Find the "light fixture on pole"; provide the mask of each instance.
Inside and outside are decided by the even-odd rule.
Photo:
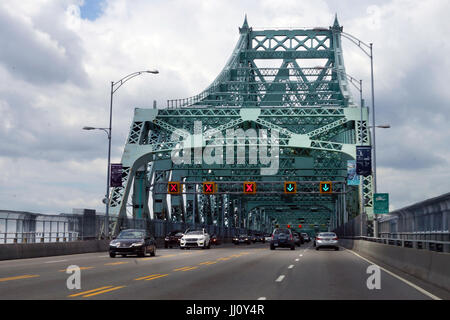
[[[115,82],[111,81],[110,103],[109,128],[83,127],[83,130],[92,130],[97,129],[102,130],[106,132],[108,136],[108,154],[107,177],[106,192],[104,201],[106,206],[105,219],[105,234],[106,238],[109,238],[109,201],[110,175],[111,153],[112,127],[112,114],[113,98],[113,94],[126,82],[131,79],[144,73],[158,74],[160,72],[157,70],[145,70],[132,73]]]

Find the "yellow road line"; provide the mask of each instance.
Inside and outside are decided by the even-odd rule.
[[[86,270],[94,268],[95,267],[79,267],[80,270]],[[72,270],[76,270],[73,268],[69,269],[58,270],[61,272],[66,272],[67,270],[71,271]]]
[[[108,289],[98,292],[93,293],[91,294],[85,295],[82,297],[88,297],[104,293],[120,289],[121,288],[125,287],[126,286],[118,286],[120,287],[115,287]]]
[[[137,280],[144,280],[148,278],[157,277],[155,276],[159,276],[162,274],[154,274],[152,275],[145,276],[138,278],[134,279]]]
[[[147,281],[148,281],[164,277],[168,276],[170,274],[164,274],[154,277],[146,279],[144,280]]]
[[[17,276],[4,278],[0,278],[0,282],[8,281],[13,280],[25,279],[30,278],[40,277],[40,275],[23,275],[21,276]]]
[[[182,271],[187,271],[196,269],[199,267],[192,267],[190,268],[189,268],[181,270]]]
[[[130,262],[114,262],[112,263],[107,263],[104,265],[115,265],[126,264]]]
[[[200,265],[205,265],[210,263],[213,261],[208,261],[204,262],[198,264]]]
[[[186,267],[179,268],[177,269],[172,270],[174,271],[180,271],[186,269],[186,268],[190,268],[190,266],[186,266]]]
[[[210,261],[212,262],[204,263],[206,265],[216,264],[218,262],[216,261]]]
[[[105,288],[110,288],[113,286],[104,286],[106,287],[102,287],[86,291],[70,295],[67,297],[74,297],[86,294],[90,294],[89,293],[97,291],[107,289]]]
[[[218,258],[217,260],[225,261],[231,259],[229,258]]]

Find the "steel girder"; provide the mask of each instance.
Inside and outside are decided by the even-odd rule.
[[[349,89],[344,66],[340,36],[342,29],[336,19],[334,25],[328,29],[282,30],[253,31],[245,21],[240,31],[240,38],[224,69],[209,87],[198,95],[187,99],[169,100],[167,109],[136,109],[122,158],[123,171],[122,187],[112,188],[110,199],[110,213],[123,218],[127,216],[126,206],[129,194],[134,182],[133,217],[137,217],[234,226],[267,226],[274,216],[280,223],[284,217],[265,205],[269,202],[289,205],[308,204],[330,208],[320,213],[321,221],[331,219],[339,224],[349,218],[344,211],[345,203],[352,214],[360,212],[357,188],[348,188],[344,194],[330,196],[301,194],[288,198],[278,194],[262,194],[250,197],[229,193],[206,196],[200,194],[194,195],[192,182],[211,181],[312,181],[325,180],[346,181],[346,160],[355,159],[356,145],[370,145],[368,126],[368,109],[354,104]],[[250,147],[279,147],[278,168],[277,174],[265,174],[260,170],[263,166],[246,161],[240,164],[198,162],[195,157],[196,149],[202,154],[206,148],[224,148],[232,141],[236,149],[244,147],[245,159],[249,159]],[[255,144],[247,137],[243,141],[227,136],[228,130],[267,130],[267,139]],[[185,182],[192,192],[178,196],[164,194],[154,186],[165,185],[169,181]],[[372,176],[363,179],[363,192],[366,212],[372,213]],[[195,161],[176,165],[171,157],[174,153],[183,154],[188,144]],[[263,59],[279,61],[279,67],[258,67]],[[302,66],[309,59],[323,59],[320,67]],[[301,210],[293,214],[301,216],[313,211]],[[268,137],[278,133],[278,138],[272,141]],[[148,207],[150,199],[154,204]]]

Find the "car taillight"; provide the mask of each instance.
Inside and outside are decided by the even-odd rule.
[[[318,237],[317,236],[316,240],[322,240],[322,238]]]
[[[338,238],[336,237],[334,238],[332,239],[334,240],[338,240]]]

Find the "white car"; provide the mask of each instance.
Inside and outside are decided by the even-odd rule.
[[[210,236],[204,229],[202,230],[195,230],[186,232],[180,240],[180,249],[190,248],[192,247],[196,247],[205,249],[205,248],[209,249],[210,247]]]

